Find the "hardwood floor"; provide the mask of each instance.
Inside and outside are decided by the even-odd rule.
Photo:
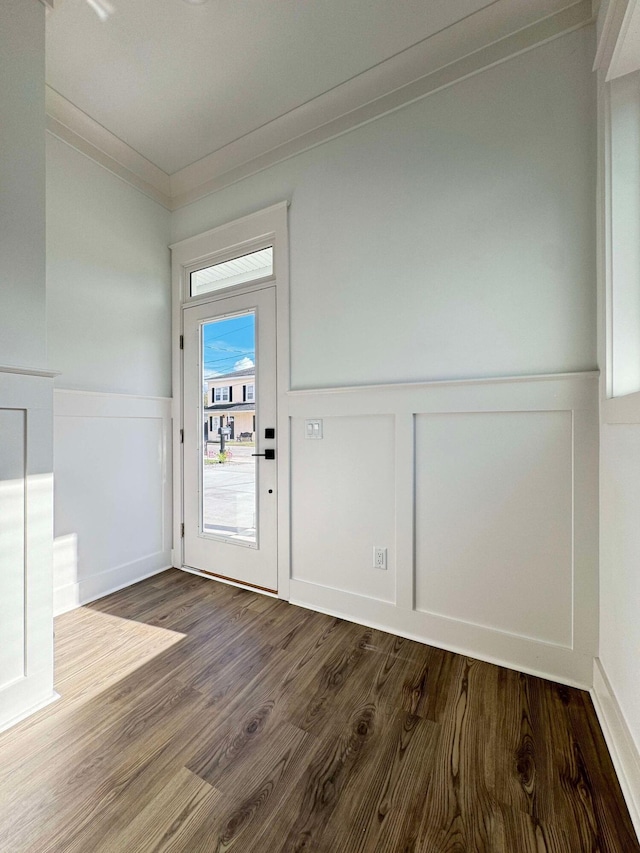
[[[147,851],[261,853],[312,851],[319,853],[615,853],[640,851],[588,694],[172,570],[56,619],[57,687],[63,698],[0,737],[0,850],[4,853],[142,853]]]

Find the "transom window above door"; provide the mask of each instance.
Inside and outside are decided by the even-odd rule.
[[[250,282],[273,275],[273,247],[271,246],[191,272],[190,277],[190,296],[194,297],[237,285]]]

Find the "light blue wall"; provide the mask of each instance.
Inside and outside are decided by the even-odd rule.
[[[61,372],[56,388],[168,397],[171,392],[169,211],[51,135],[47,137],[47,277],[49,352],[51,366]]]
[[[0,6],[0,73],[2,106],[0,124],[0,364],[46,367],[45,290],[45,119],[44,96],[44,13],[40,3],[21,0],[4,0]]]
[[[290,199],[291,309],[291,355],[293,388],[437,379],[547,373],[592,369],[596,364],[595,229],[595,82],[592,73],[593,28],[586,28],[542,46],[174,212],[172,219],[173,240],[179,240],[284,199]]]

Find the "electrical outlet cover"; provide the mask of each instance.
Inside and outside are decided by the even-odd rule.
[[[387,570],[387,549],[375,546],[373,550],[373,567],[377,569],[383,570]]]

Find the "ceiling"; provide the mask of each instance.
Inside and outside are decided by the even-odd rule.
[[[591,17],[590,0],[271,0],[210,0],[198,3],[181,0],[108,0],[115,9],[105,22],[100,20],[87,0],[45,0],[54,7],[47,17],[47,67],[49,130],[84,151],[170,207],[195,195],[245,175],[250,161],[263,169],[267,152],[273,162],[321,141],[320,127],[325,139],[444,85],[438,76],[462,57],[478,56],[477,69],[495,62],[492,45],[503,44],[503,59],[545,37],[547,22],[554,18],[555,35]],[[419,92],[410,87],[428,76],[434,79]],[[448,73],[452,81],[464,75],[456,70]],[[516,40],[527,30],[527,39]]]
[[[53,88],[169,175],[445,28],[496,0],[401,0],[401,15],[397,0],[210,0],[202,5],[192,5],[181,0],[111,0],[116,11],[103,23],[84,0],[54,0],[54,12],[47,17],[47,83]]]

